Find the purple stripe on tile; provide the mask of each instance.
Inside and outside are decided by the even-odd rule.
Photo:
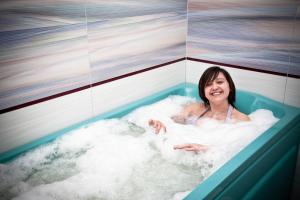
[[[39,99],[14,106],[10,107],[0,110],[0,114],[1,114],[13,111],[20,109],[36,104],[43,102],[60,97],[73,93],[77,92],[93,87],[104,84],[110,82],[120,79],[135,75],[141,73],[152,70],[158,68],[168,65],[185,60],[187,58],[183,57],[175,60],[164,63],[150,67],[136,71],[119,76],[115,77],[105,80],[95,83],[77,88],[53,95],[49,96]]]
[[[234,68],[246,70],[258,72],[270,74],[282,76],[286,76],[296,78],[300,78],[300,76],[298,75],[289,74],[277,72],[260,69],[247,67],[245,67],[237,65],[228,64],[219,62],[212,61],[199,59],[195,58],[188,57],[185,59],[189,60],[199,62],[211,64]]]

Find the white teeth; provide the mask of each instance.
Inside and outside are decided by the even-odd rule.
[[[220,92],[213,92],[212,95],[220,95],[222,93]]]

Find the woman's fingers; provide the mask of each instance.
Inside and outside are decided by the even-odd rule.
[[[163,129],[166,134],[167,130],[165,126],[163,126]]]
[[[177,149],[182,149],[186,148],[190,146],[190,144],[182,144],[180,145],[174,145],[174,147],[172,148]]]
[[[185,151],[189,151],[198,152],[200,151],[196,148],[192,147],[187,147],[189,148],[184,148]]]
[[[197,153],[201,151],[204,152],[206,152],[208,148],[207,146],[199,144],[188,143],[188,144],[175,145],[173,148],[176,150],[177,149],[181,149],[187,151],[192,151]]]
[[[155,129],[155,133],[158,134],[161,128],[161,125],[158,123],[156,123],[154,127]]]
[[[149,126],[154,126],[155,122],[155,120],[151,119],[148,121]]]
[[[163,124],[163,123],[157,120],[150,119],[148,122],[149,126],[151,126],[155,129],[155,133],[158,134],[162,128],[164,131],[165,132],[166,132],[166,128]]]
[[[162,128],[164,132],[166,132],[166,128],[161,122],[157,122],[157,123],[154,128],[155,128],[156,132],[155,130],[156,134],[158,134]]]

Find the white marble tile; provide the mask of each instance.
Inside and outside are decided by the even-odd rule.
[[[284,103],[290,105],[298,107],[300,107],[300,79],[299,79],[288,77],[287,81],[287,85],[286,90]]]
[[[231,74],[234,81],[235,81],[236,87],[238,89],[240,89],[255,92],[272,99],[278,101],[282,103],[284,99],[285,88],[286,84],[286,77],[275,75],[265,73],[255,72],[247,70],[238,69],[232,68],[227,68],[229,73]]]
[[[200,78],[204,71],[209,67],[210,67],[215,65],[204,63],[198,62],[186,60],[186,82],[197,84],[198,84]]]
[[[0,115],[0,153],[14,148],[27,143],[54,132],[92,117],[91,94],[90,88],[89,89],[78,92],[54,99],[17,110],[6,113]]]
[[[228,67],[220,66],[228,71],[231,75],[237,89],[254,92],[270,98],[283,103],[285,90],[286,82],[287,77],[252,71],[239,69]],[[192,83],[198,83],[200,77],[206,68],[214,65],[192,61],[187,61],[186,80]]]
[[[93,102],[94,112],[95,116],[108,111],[114,108],[121,106],[152,94],[154,93],[184,82],[185,82],[185,60],[180,62],[179,62],[166,66],[128,77],[111,82],[92,88],[93,98]]]

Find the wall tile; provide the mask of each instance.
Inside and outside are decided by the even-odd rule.
[[[300,107],[300,89],[299,91],[300,85],[300,79],[288,77],[287,79],[287,83],[285,96],[284,103],[286,104],[295,106]]]
[[[111,82],[92,88],[93,98],[93,103],[94,111],[95,115],[105,112],[117,107],[121,106],[152,94],[159,91],[173,86],[177,84],[185,82],[185,60],[177,63],[166,66],[153,70],[149,71],[125,78]]]
[[[300,36],[300,1],[298,1],[297,4],[298,4],[297,11],[293,25],[294,29],[293,30],[293,41],[291,46],[291,50],[289,52],[290,59],[290,63],[289,74],[297,75],[300,76]]]
[[[185,56],[186,28],[186,0],[167,0],[163,1],[151,0],[146,2],[135,0],[133,1],[115,1],[111,2],[95,1],[87,1],[88,36],[89,42],[89,51],[92,73],[92,82],[94,83],[121,75],[181,58]]]
[[[91,94],[90,89],[85,90],[54,99],[17,110],[0,115],[0,153],[27,143],[49,134],[92,117]]]
[[[187,50],[187,56],[200,59],[241,66],[285,73],[289,71],[289,66],[299,63],[299,39],[295,40],[293,38],[295,16],[299,2],[290,0],[263,1],[255,0],[221,0],[217,2],[206,0],[190,0],[188,3],[188,27]],[[295,59],[289,57],[294,55]]]
[[[84,4],[77,1],[29,1],[5,0],[1,1],[0,14],[0,105],[0,109],[3,109],[46,97],[83,86],[89,85],[89,67],[87,37],[85,18],[85,11]]]

